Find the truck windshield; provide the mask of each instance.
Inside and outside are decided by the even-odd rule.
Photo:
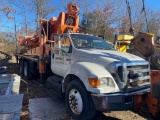
[[[72,40],[75,47],[79,49],[87,48],[91,49],[89,48],[96,49],[101,49],[105,50],[104,49],[108,50],[113,49],[106,41],[99,37],[87,35],[81,34],[70,34]]]

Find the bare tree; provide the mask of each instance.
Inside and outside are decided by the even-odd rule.
[[[120,5],[120,1],[114,2],[117,0],[98,0],[100,1],[95,1],[96,7],[92,12],[87,13],[87,12],[85,13],[83,18],[82,21],[82,26],[84,26],[86,30],[86,32],[87,32],[104,37],[106,39],[113,39],[113,31],[114,33],[112,26],[114,24],[119,20],[119,16],[118,13],[120,10],[118,5]],[[86,26],[83,25],[86,24]]]
[[[148,6],[144,6],[143,2],[138,0],[133,0],[135,1],[128,0],[129,2],[129,4],[131,8],[131,17],[134,30],[134,31],[136,34],[140,32],[150,32],[156,34],[158,34],[160,24],[159,22],[160,18],[159,15],[160,11],[155,11],[149,8],[146,7]],[[130,21],[130,19],[129,18],[127,9],[125,7],[124,11],[126,11],[125,13],[121,14],[120,19],[120,27],[125,30],[127,31],[125,32],[129,32],[130,24],[129,25]],[[148,23],[147,25],[146,20],[147,18]],[[125,1],[124,2],[125,4]]]
[[[148,26],[149,32],[155,34],[155,36],[158,36],[160,31],[159,32],[160,28],[160,10],[159,12],[151,10],[146,11],[148,12],[148,17],[147,15],[148,22]]]
[[[30,1],[24,0],[23,1],[34,13],[36,17],[35,19],[37,23],[37,28],[38,30],[39,23],[39,19],[42,18],[46,18],[47,16],[55,11],[56,7],[53,6],[53,4],[51,4],[52,0],[34,0]]]
[[[4,7],[0,7],[0,11],[4,12],[7,18],[9,19],[13,19],[13,17],[9,16],[9,12],[10,14],[12,12],[12,8],[8,6]]]

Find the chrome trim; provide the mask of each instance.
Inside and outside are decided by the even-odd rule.
[[[150,72],[150,69],[143,69],[139,70],[131,70],[135,72],[133,73],[145,72]],[[127,68],[127,70],[128,70],[128,69]],[[130,69],[129,68],[129,70],[130,70]]]
[[[126,62],[127,66],[131,66],[144,65],[149,65],[149,62],[144,60],[140,61],[134,61],[127,63]],[[119,62],[114,62],[111,64],[115,64],[119,66],[123,63]]]
[[[128,66],[132,66],[145,65],[149,65],[149,62],[145,61],[132,61],[134,62],[126,63],[125,64]],[[119,68],[118,67],[123,65],[124,63],[117,62],[113,62],[111,65],[112,69],[111,67],[112,70],[114,68],[115,69]],[[151,69],[149,68],[148,68],[149,70]],[[112,71],[111,70],[111,72],[112,72]],[[115,71],[114,70],[114,72],[115,72]]]
[[[119,77],[118,73],[118,69],[116,69],[120,66],[121,66],[123,65],[119,62],[114,62],[111,64],[110,71],[111,69],[111,73],[114,73],[116,78],[118,87],[121,89],[125,88],[124,87],[124,84]]]
[[[122,64],[123,76],[124,85],[126,85],[123,87],[127,88],[128,79],[127,75],[128,75],[127,69],[127,65],[128,64],[124,63]]]
[[[150,79],[150,78],[149,74],[148,76],[138,77],[137,80],[143,80]]]
[[[127,66],[131,66],[144,65],[149,65],[149,62],[144,60],[145,61],[141,60],[143,61],[134,61],[130,63],[127,63]]]
[[[99,96],[105,96],[103,97],[114,96],[122,95],[126,96],[131,95],[142,94],[150,92],[150,88],[147,88],[145,89],[132,92],[124,93],[120,93],[106,94],[94,94],[94,93],[90,95]]]
[[[127,67],[138,66],[148,65],[148,69],[134,70],[133,71],[141,72],[141,73],[145,72],[149,72],[150,71],[149,62],[144,60],[140,61],[133,61],[129,63],[127,63],[113,62],[111,65],[111,73],[114,73],[117,81],[117,85],[118,85],[121,91],[123,91],[126,86],[127,86],[129,81],[127,75],[128,75],[128,71]],[[121,66],[123,67],[123,80],[120,79],[118,73],[118,67]],[[145,76],[141,77],[139,77],[139,80],[151,79],[150,78],[148,75],[147,77]]]

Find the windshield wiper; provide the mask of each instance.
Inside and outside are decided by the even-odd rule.
[[[96,49],[108,50],[110,50],[110,48],[99,48],[93,47]]]
[[[94,48],[96,47],[88,46],[81,46],[77,48],[88,48],[89,49]]]
[[[108,50],[112,50],[109,48],[101,48],[89,46],[83,46],[85,47],[80,46],[82,47],[78,47],[78,49],[83,49],[84,48],[91,49],[95,49]]]

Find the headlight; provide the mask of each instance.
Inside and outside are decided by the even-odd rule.
[[[112,78],[108,77],[106,77],[98,79],[94,78],[88,78],[89,84],[93,87],[107,87],[105,86],[115,87],[115,84]]]
[[[108,77],[103,77],[105,78],[101,78],[100,81],[100,86],[104,86],[105,87],[106,86],[115,87],[115,84],[112,78]]]

